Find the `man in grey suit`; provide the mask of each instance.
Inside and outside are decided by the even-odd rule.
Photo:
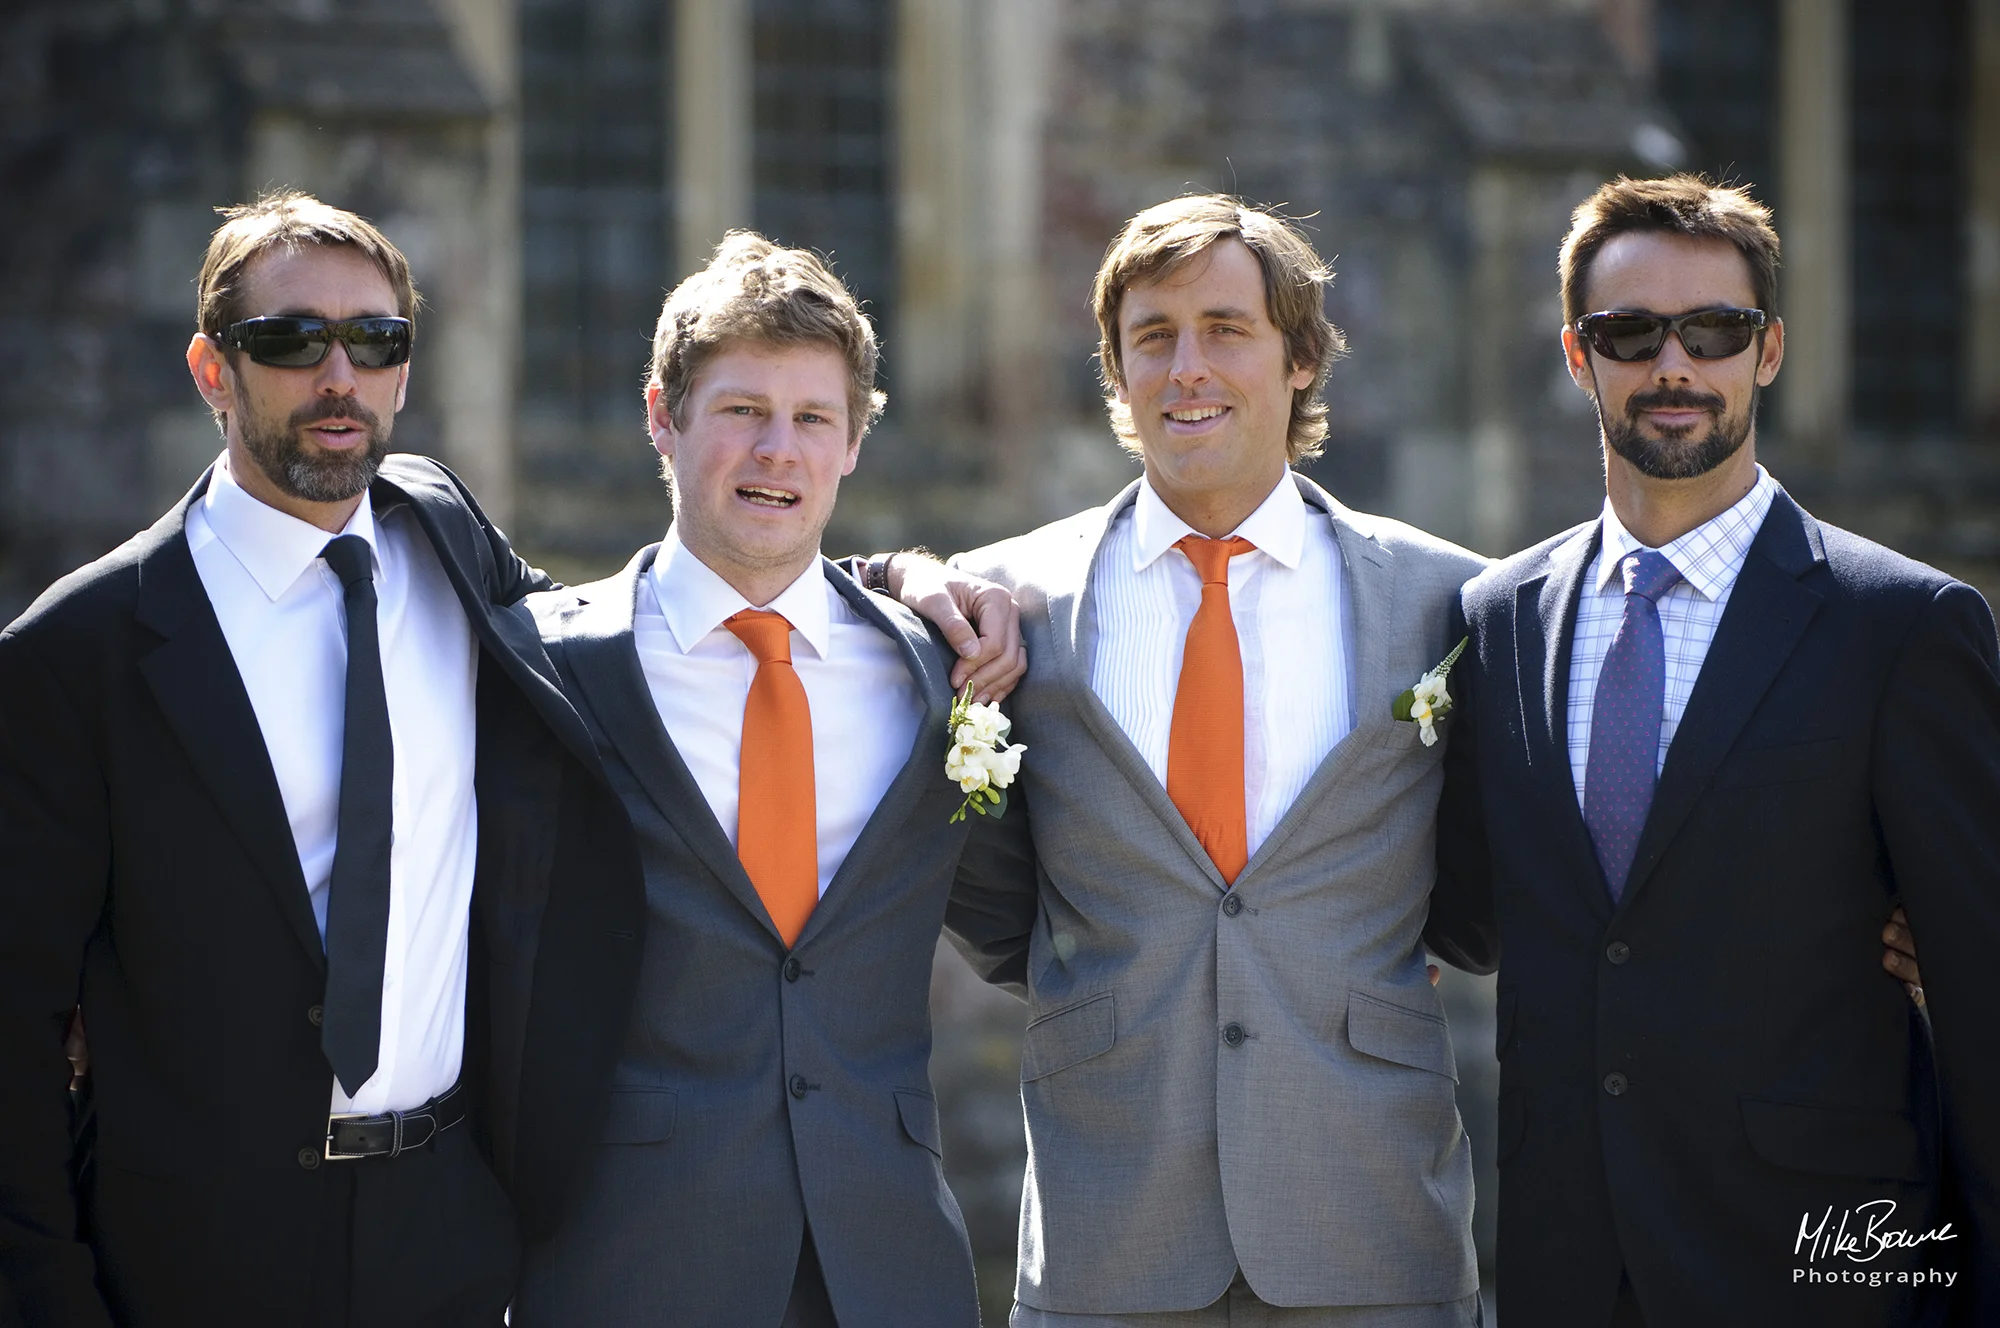
[[[1482,559],[1403,524],[1350,511],[1289,466],[1316,452],[1327,428],[1320,394],[1342,341],[1322,310],[1326,270],[1302,234],[1279,217],[1221,196],[1186,196],[1139,213],[1112,244],[1095,284],[1101,362],[1114,429],[1143,462],[1145,475],[1106,505],[954,561],[1011,587],[1021,607],[1030,670],[1010,703],[1029,754],[1008,820],[976,829],[947,926],[971,963],[1031,1003],[1021,1070],[1030,1155],[1022,1212],[1015,1325],[1458,1325],[1478,1322],[1469,1151],[1455,1106],[1453,1049],[1422,955],[1442,748],[1391,714],[1395,697],[1445,656],[1448,608]],[[884,566],[905,601],[935,609],[936,565],[899,555]]]
[[[641,979],[597,1153],[556,1236],[529,1251],[513,1320],[518,1325],[943,1326],[978,1323],[972,1263],[959,1208],[942,1179],[937,1111],[928,1077],[930,963],[967,827],[951,821],[963,795],[943,774],[952,659],[918,619],[819,556],[820,535],[882,397],[873,390],[876,340],[848,292],[812,255],[742,232],[725,239],[710,266],[670,294],[659,322],[647,399],[649,424],[672,486],[675,519],[665,538],[606,581],[533,597],[529,608],[626,805],[641,849],[649,914]]]

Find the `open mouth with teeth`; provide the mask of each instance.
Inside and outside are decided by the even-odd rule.
[[[1166,415],[1172,420],[1179,423],[1197,423],[1220,416],[1225,413],[1226,408],[1219,405],[1167,410]]]
[[[777,509],[785,509],[795,506],[800,500],[799,495],[781,490],[759,486],[740,486],[735,490],[738,496],[750,504]]]

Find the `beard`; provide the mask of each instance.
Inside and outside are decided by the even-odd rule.
[[[1723,414],[1726,403],[1721,396],[1682,388],[1657,388],[1636,392],[1626,400],[1624,414],[1614,421],[1605,416],[1601,398],[1597,401],[1601,430],[1606,446],[1649,478],[1665,480],[1691,479],[1710,473],[1734,455],[1747,441],[1755,422],[1760,389],[1753,386],[1747,408],[1736,418]],[[1674,408],[1710,411],[1712,419],[1705,434],[1696,435],[1701,423],[1660,432],[1660,437],[1647,437],[1639,418],[1641,411]]]
[[[348,397],[322,397],[294,411],[281,425],[274,425],[245,410],[240,435],[246,451],[271,482],[287,496],[307,502],[326,503],[352,500],[369,488],[386,454],[391,427],[358,401]],[[365,448],[347,452],[328,452],[306,441],[303,431],[316,421],[336,417],[348,419],[362,427],[367,439]]]

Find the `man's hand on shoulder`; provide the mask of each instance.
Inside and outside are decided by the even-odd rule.
[[[955,570],[922,552],[904,552],[888,556],[886,581],[891,595],[937,626],[960,657],[952,672],[952,687],[962,690],[970,682],[975,700],[998,703],[1011,693],[1027,670],[1027,658],[1020,630],[1018,605],[1004,586]]]

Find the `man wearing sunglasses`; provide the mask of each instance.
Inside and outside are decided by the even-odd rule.
[[[1879,1325],[2000,1322],[2000,1071],[1990,1049],[2000,1007],[1989,970],[2000,947],[2000,674],[1989,607],[1970,586],[1812,518],[1756,462],[1757,401],[1782,364],[1786,330],[1774,313],[1779,238],[1747,192],[1679,177],[1607,184],[1579,207],[1560,256],[1566,358],[1599,415],[1608,495],[1600,517],[1489,568],[1462,595],[1469,649],[1456,668],[1429,942],[1453,962],[1500,971],[1499,1275],[1509,1319],[1541,1325],[1764,1323]],[[1884,911],[1900,903],[1922,944],[1929,1017],[1872,969]]]
[[[56,585],[0,637],[0,1289],[0,1307],[36,1324],[497,1325],[513,1289],[519,1224],[545,1223],[592,1114],[636,970],[642,895],[628,823],[530,625],[498,610],[550,582],[521,562],[451,474],[431,460],[385,453],[408,382],[416,292],[404,257],[368,222],[303,195],[284,193],[227,213],[203,264],[188,369],[220,424],[226,449],[185,499],[147,531]],[[79,1004],[88,1035],[96,1151],[85,1180],[72,1182],[66,1027]]]

